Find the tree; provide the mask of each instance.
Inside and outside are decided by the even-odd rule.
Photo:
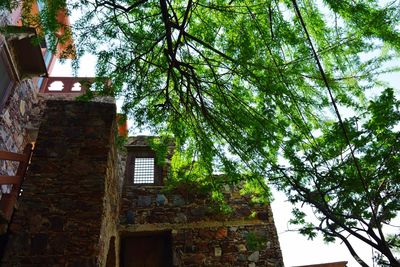
[[[400,266],[393,254],[393,247],[398,247],[397,238],[387,239],[382,230],[382,225],[390,222],[400,209],[397,198],[398,142],[398,103],[392,90],[385,90],[380,98],[369,104],[364,92],[379,87],[378,75],[389,70],[381,67],[400,52],[400,43],[398,2],[359,1],[235,0],[175,0],[76,0],[68,2],[69,10],[78,9],[83,15],[73,29],[78,56],[88,52],[98,56],[97,77],[110,77],[114,88],[105,88],[102,81],[97,84],[99,91],[125,97],[124,109],[139,125],[145,125],[162,134],[172,134],[182,155],[195,159],[202,172],[210,174],[216,170],[224,170],[233,183],[245,179],[265,190],[264,177],[287,193],[292,203],[304,202],[314,206],[322,224],[316,226],[308,224],[299,210],[295,210],[295,223],[303,225],[302,232],[313,238],[315,229],[322,232],[326,240],[341,239],[357,259],[357,253],[345,237],[350,234],[372,246],[393,266]],[[57,7],[65,7],[65,1],[54,0],[48,2],[39,20],[45,33],[52,34],[58,26],[54,19]],[[350,110],[355,116],[343,117],[343,109]],[[380,114],[389,120],[385,123],[376,118]],[[216,180],[210,178],[209,183],[218,184]]]
[[[364,114],[347,118],[341,126],[338,122],[328,125],[321,136],[315,138],[313,144],[305,145],[297,142],[298,136],[294,135],[285,143],[285,153],[290,162],[289,167],[276,167],[271,174],[279,185],[287,194],[293,204],[306,202],[312,206],[319,221],[317,225],[307,222],[304,213],[298,209],[294,209],[294,224],[302,225],[300,231],[311,238],[315,237],[315,230],[322,232],[326,241],[331,241],[335,238],[339,238],[348,248],[351,253],[362,266],[369,266],[359,258],[356,251],[346,238],[351,235],[361,240],[384,255],[388,263],[379,256],[379,263],[388,266],[398,266],[398,261],[393,255],[391,250],[398,247],[398,238],[388,238],[383,231],[383,225],[387,224],[398,215],[399,205],[398,199],[399,193],[399,146],[400,138],[399,131],[394,129],[400,124],[400,101],[396,100],[392,89],[386,89],[376,101],[371,101]],[[342,126],[344,126],[354,150],[350,150],[342,135]],[[353,152],[357,157],[352,157]]]

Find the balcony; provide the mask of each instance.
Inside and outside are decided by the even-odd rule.
[[[0,29],[5,37],[4,45],[7,51],[10,62],[13,67],[17,77],[17,80],[22,80],[26,78],[37,77],[47,77],[48,75],[45,62],[43,58],[41,49],[39,44],[37,44],[38,37],[35,29],[30,27],[8,26],[0,27]],[[1,47],[3,43],[0,39]]]
[[[50,94],[66,94],[76,96],[83,94],[90,89],[91,84],[94,82],[94,78],[86,77],[50,77],[43,80],[40,90],[41,93]]]
[[[90,77],[47,77],[49,78],[44,78],[41,86],[40,91],[41,95],[48,99],[53,99],[72,100],[90,90],[91,86],[94,82],[96,78]],[[120,136],[127,137],[128,133],[127,118],[123,115],[118,113],[116,120],[117,120],[118,132]],[[106,96],[97,96],[94,92],[94,97],[93,101],[98,102],[102,102],[115,103],[114,97]],[[108,80],[103,81],[109,85],[110,85],[110,81]]]
[[[19,164],[15,175],[10,176],[6,175],[0,175],[0,185],[4,185],[9,186],[10,192],[1,194],[0,203],[0,225],[7,224],[10,222],[15,207],[19,196],[21,192],[21,186],[24,180],[27,169],[29,165],[33,147],[30,143],[25,148],[22,154],[15,153],[6,151],[0,151],[0,160],[3,160],[19,162]],[[0,229],[0,234],[4,234],[6,229],[1,226]]]

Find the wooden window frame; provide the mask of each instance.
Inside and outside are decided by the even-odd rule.
[[[126,168],[126,175],[125,184],[137,186],[156,185],[163,185],[163,167],[158,165],[157,164],[157,160],[155,152],[148,147],[139,148],[135,147],[128,150],[128,154]],[[135,159],[138,158],[154,158],[154,183],[134,183],[134,173]]]
[[[2,113],[4,108],[6,105],[9,99],[13,89],[16,83],[16,75],[13,68],[11,58],[9,54],[7,46],[5,42],[1,43],[0,44],[0,64],[4,64],[6,70],[10,78],[10,82],[8,86],[4,89],[5,91],[3,96],[0,100],[0,113]]]

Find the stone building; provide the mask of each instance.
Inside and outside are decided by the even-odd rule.
[[[269,205],[252,204],[246,196],[241,195],[238,187],[225,186],[224,193],[226,200],[232,208],[232,213],[224,214],[218,211],[209,194],[196,189],[192,184],[179,186],[166,191],[163,185],[166,178],[166,167],[157,166],[156,154],[151,149],[144,136],[130,139],[127,145],[127,167],[124,178],[121,203],[119,232],[121,241],[121,259],[124,266],[143,266],[128,264],[142,254],[141,260],[143,263],[147,260],[160,258],[160,254],[176,266],[282,266],[282,258],[271,209]]]
[[[168,169],[156,164],[156,154],[150,148],[145,138],[141,137],[130,139],[125,148],[118,148],[115,142],[116,130],[116,109],[113,101],[76,102],[71,100],[83,91],[77,78],[48,77],[56,56],[48,54],[46,47],[35,46],[29,39],[35,37],[36,31],[31,28],[11,28],[8,34],[0,35],[0,151],[21,153],[27,144],[35,142],[35,147],[29,168],[20,192],[19,187],[7,183],[15,174],[18,163],[7,160],[0,160],[2,195],[0,205],[12,191],[18,189],[15,197],[19,197],[12,210],[12,217],[3,216],[1,239],[2,266],[225,266],[283,266],[282,257],[270,207],[266,205],[252,204],[240,194],[238,188],[225,186],[225,196],[234,211],[229,214],[221,214],[213,206],[208,194],[188,190],[184,188],[165,190],[164,184]],[[11,14],[1,10],[0,25],[18,25],[19,10]],[[57,90],[51,87],[56,84],[62,85]]]
[[[282,266],[282,258],[271,211],[268,205],[252,205],[234,188],[226,187],[226,196],[234,211],[228,215],[218,213],[206,194],[186,191],[180,187],[167,191],[163,190],[164,169],[155,163],[155,154],[142,138],[135,138],[127,145],[127,154],[119,152],[115,144],[116,121],[114,104],[94,102],[85,103],[72,101],[48,100],[36,143],[31,165],[23,186],[23,192],[9,228],[9,239],[2,262],[6,266]]]

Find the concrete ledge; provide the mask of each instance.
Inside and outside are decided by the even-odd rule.
[[[118,229],[120,233],[121,232],[149,232],[169,230],[192,229],[214,228],[223,227],[253,226],[265,226],[269,224],[264,221],[260,220],[228,220],[226,221],[202,221],[187,223],[164,223],[148,224],[124,225],[120,225]]]

